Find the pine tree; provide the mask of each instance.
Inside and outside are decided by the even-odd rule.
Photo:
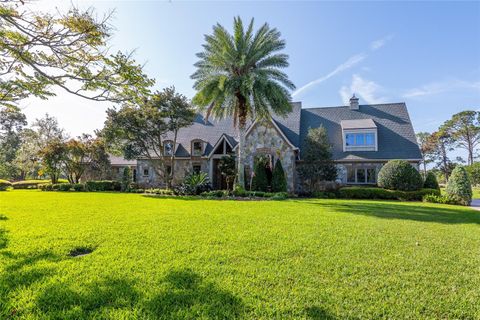
[[[272,191],[275,192],[286,192],[287,190],[287,182],[284,170],[282,165],[280,159],[277,159],[273,172],[272,177]]]

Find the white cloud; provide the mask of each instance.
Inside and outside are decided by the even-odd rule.
[[[438,94],[456,89],[469,89],[473,90],[480,91],[480,81],[476,81],[471,82],[462,80],[455,79],[451,79],[438,82],[434,82],[415,88],[406,91],[403,95],[404,98],[413,98],[432,95]]]
[[[292,96],[296,96],[314,86],[325,81],[339,73],[352,67],[362,61],[367,57],[365,54],[358,54],[353,56],[348,59],[343,63],[338,66],[331,72],[324,76],[312,81],[301,87],[292,93]]]
[[[349,58],[344,62],[337,66],[334,70],[327,74],[309,82],[303,86],[299,88],[292,93],[292,96],[295,97],[305,92],[314,86],[319,84],[327,80],[341,72],[351,68],[358,64],[364,60],[368,57],[368,53],[359,53],[354,55]],[[385,45],[389,40],[393,38],[392,34],[381,39],[376,40],[370,43],[370,51],[375,51],[379,49]]]
[[[382,47],[389,41],[393,38],[393,35],[391,34],[381,39],[371,42],[370,47],[371,50],[374,51],[379,49]]]
[[[348,104],[350,97],[354,94],[369,104],[376,104],[383,103],[388,99],[379,96],[380,92],[383,90],[382,87],[373,81],[367,80],[356,74],[352,75],[352,82],[350,86],[344,86],[338,91],[341,97],[344,104]]]

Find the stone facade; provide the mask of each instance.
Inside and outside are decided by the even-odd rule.
[[[271,121],[265,121],[261,122],[257,122],[248,132],[245,138],[245,153],[246,155],[244,164],[247,168],[246,172],[251,172],[254,164],[255,157],[261,155],[267,155],[272,157],[272,161],[273,165],[279,158],[281,162],[287,178],[287,188],[288,192],[294,192],[295,188],[295,172],[296,150],[290,145],[287,142],[280,132]],[[248,179],[251,177],[245,177]]]
[[[137,165],[137,173],[136,180],[139,185],[147,187],[165,187],[166,185],[163,177],[159,177],[155,171],[154,165],[151,160],[143,159],[139,159]],[[190,159],[180,158],[175,160],[175,168],[173,180],[173,185],[180,184],[184,179],[186,175],[198,167],[203,172],[209,172],[209,160],[202,158],[194,158]],[[167,160],[166,165],[169,165],[169,160]],[[154,164],[159,165],[159,163]]]

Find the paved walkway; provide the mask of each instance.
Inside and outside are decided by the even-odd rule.
[[[480,212],[480,199],[472,199],[472,201],[470,206],[472,209],[479,210]]]

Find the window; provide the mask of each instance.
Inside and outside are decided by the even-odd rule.
[[[200,141],[194,141],[192,144],[192,155],[195,156],[201,156],[202,154],[203,149],[202,146],[202,142]]]
[[[173,142],[169,141],[168,141],[164,143],[164,155],[168,156],[172,156],[173,152]]]
[[[353,167],[349,167],[347,170],[347,183],[358,184],[375,184],[376,182],[376,172],[375,168],[365,168],[359,167],[357,168]]]
[[[149,174],[149,170],[148,169],[144,169],[143,171],[143,175],[146,176],[150,175]]]
[[[370,146],[374,146],[375,144],[375,134],[373,133],[369,133],[365,134],[365,145]]]
[[[348,148],[348,146],[359,147],[365,146],[370,147],[375,147],[375,133],[346,133],[345,138],[345,144]]]
[[[170,175],[172,171],[172,167],[169,165],[167,165],[166,168],[166,174],[169,175]]]
[[[200,173],[201,171],[201,165],[193,165],[193,172],[196,173]]]

